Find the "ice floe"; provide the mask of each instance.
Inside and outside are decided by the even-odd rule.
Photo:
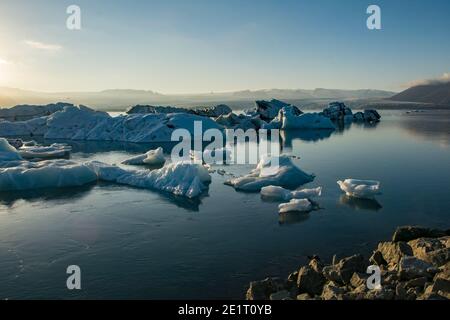
[[[281,128],[284,129],[334,129],[336,128],[332,121],[328,118],[318,113],[304,113],[298,116],[294,112],[292,108],[284,108],[280,111],[281,115]]]
[[[263,187],[270,186],[279,186],[287,188],[295,188],[299,186],[314,181],[315,176],[304,172],[294,164],[289,156],[284,155],[279,157],[263,156],[255,169],[248,174],[244,176],[231,179],[225,182],[228,185],[233,186],[236,190],[252,192],[259,192]]]
[[[186,108],[167,106],[138,105],[128,108],[126,112],[128,114],[146,114],[150,113],[155,114],[161,113],[165,114],[174,113],[185,113],[197,115],[207,117],[217,117],[231,113],[232,109],[228,106],[224,104],[219,104],[219,105],[211,107]]]
[[[312,198],[321,196],[322,191],[322,187],[319,187],[311,189],[304,189],[291,191],[281,187],[277,186],[268,186],[261,189],[261,196],[264,198],[273,200],[284,201],[288,201],[292,199]]]
[[[57,188],[73,186],[79,186],[97,181],[97,176],[93,170],[87,165],[73,161],[67,160],[49,160],[40,162],[20,161],[4,162],[0,163],[0,191],[25,190],[47,188]]]
[[[130,158],[123,161],[122,164],[135,165],[146,165],[155,166],[164,165],[165,161],[166,161],[163,153],[163,149],[160,147],[156,148],[158,149],[153,150],[149,150],[147,153]]]
[[[55,143],[49,146],[38,146],[40,145],[28,146],[24,145],[18,149],[19,154],[25,159],[46,159],[65,158],[69,157],[72,149],[69,145],[60,143]]]
[[[369,180],[347,179],[343,181],[337,181],[338,185],[340,186],[341,190],[345,192],[347,196],[358,198],[369,199],[374,199],[372,198],[380,193],[380,181]]]
[[[279,212],[280,214],[284,213],[293,212],[309,212],[313,210],[313,205],[311,201],[307,199],[293,199],[287,203],[283,203],[279,205]]]
[[[271,121],[277,116],[281,109],[288,107],[297,115],[303,114],[297,107],[279,100],[273,99],[270,101],[263,101],[265,100],[256,101],[256,106],[255,113],[260,115],[261,119],[267,121]]]

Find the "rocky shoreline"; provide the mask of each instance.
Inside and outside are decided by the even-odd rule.
[[[326,265],[316,256],[312,257],[308,265],[301,266],[298,271],[291,273],[287,279],[275,278],[268,278],[264,280],[251,282],[246,294],[246,300],[446,300],[450,299],[450,230],[439,230],[416,226],[406,226],[397,228],[391,241],[381,242],[367,261],[360,253],[337,261],[336,257],[331,264]],[[372,276],[374,268],[380,271],[380,286],[374,289],[369,289],[368,280]]]

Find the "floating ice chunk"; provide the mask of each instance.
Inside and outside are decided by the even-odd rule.
[[[261,196],[268,199],[287,201],[288,201],[292,198],[291,191],[281,187],[270,185],[272,186],[263,187],[261,190]]]
[[[307,199],[292,199],[291,201],[287,203],[283,203],[279,205],[279,212],[280,214],[284,213],[293,212],[309,212],[313,210],[313,206],[311,202]]]
[[[295,188],[301,185],[305,184],[314,180],[314,175],[307,174],[300,169],[291,161],[290,157],[286,156],[274,157],[266,156],[261,159],[256,168],[247,175],[229,180],[224,183],[233,186],[236,190],[254,192],[260,191],[263,187],[270,186],[279,186],[289,188]]]
[[[184,196],[190,198],[194,198],[198,196],[207,189],[207,184],[212,181],[207,169],[201,165],[185,162],[171,163],[164,166],[163,168],[151,171],[147,170],[126,170],[119,167],[98,162],[88,162],[88,166],[92,168],[97,173],[98,179],[128,185],[140,188],[151,189],[173,193],[178,196]]]
[[[80,186],[97,180],[97,174],[90,168],[83,164],[68,160],[49,160],[45,161],[37,162],[22,161],[8,164],[8,166],[0,168],[0,191],[11,190],[23,190],[58,187]]]
[[[72,148],[65,144],[55,143],[49,146],[23,146],[18,150],[21,156],[25,159],[45,159],[64,158],[69,156]]]
[[[291,196],[295,199],[308,198],[320,197],[322,193],[322,187],[316,187],[318,188],[307,189],[295,190],[291,192]]]
[[[18,152],[17,149],[10,145],[6,139],[4,138],[0,138],[0,161],[10,161],[21,160],[22,158]]]
[[[340,186],[341,190],[345,192],[347,196],[359,198],[372,199],[375,195],[380,194],[380,181],[367,180],[347,179],[343,181],[337,181],[338,185]]]
[[[204,162],[209,164],[216,163],[223,163],[231,160],[231,153],[232,153],[231,149],[224,147],[223,148],[209,149],[205,149],[203,152],[203,160]]]
[[[269,186],[261,188],[261,196],[265,198],[270,199],[284,201],[288,201],[292,199],[297,199],[310,198],[317,197],[321,195],[322,187],[311,189],[304,189],[291,191],[278,186]]]
[[[160,147],[156,148],[158,149],[148,151],[148,152],[142,155],[139,155],[123,161],[122,164],[135,165],[149,165],[154,166],[163,165],[165,162],[165,158],[163,154],[163,149]]]

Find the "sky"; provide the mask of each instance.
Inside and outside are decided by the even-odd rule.
[[[278,88],[287,89],[312,89],[317,88],[402,90],[409,83],[423,79],[437,78],[450,71],[450,1],[446,0],[348,0],[342,1],[328,0],[128,0],[1,0],[0,5],[0,86],[50,92],[63,91],[96,91],[116,88],[151,90],[166,94],[219,92]],[[366,25],[367,7],[376,3],[381,9],[382,30],[369,30]],[[67,7],[74,4],[81,8],[81,30],[66,29]]]

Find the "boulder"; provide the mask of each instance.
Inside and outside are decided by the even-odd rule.
[[[401,241],[406,242],[420,238],[434,238],[443,237],[447,235],[445,231],[434,229],[417,226],[404,226],[397,228],[393,236],[392,242],[399,242]]]
[[[250,283],[250,286],[246,294],[246,300],[267,300],[270,296],[273,293],[281,291],[284,289],[284,282],[278,278],[269,278],[259,281],[254,281]]]
[[[284,300],[291,299],[290,292],[286,290],[282,290],[275,293],[272,293],[270,296],[270,300]]]
[[[407,256],[412,256],[413,252],[411,248],[407,243],[403,242],[381,242],[378,246],[377,251],[379,251],[386,262],[392,267],[393,267],[399,263],[402,257]]]
[[[321,298],[324,300],[344,300],[344,295],[346,292],[345,288],[340,287],[339,285],[331,281],[326,284],[323,288],[323,293],[322,291]]]
[[[447,244],[448,237],[443,238],[421,238],[410,241],[408,245],[412,248],[414,256],[420,259],[430,263],[436,266],[440,266],[444,264],[450,260],[450,248]]]
[[[436,273],[436,269],[429,263],[411,256],[403,256],[400,261],[398,267],[400,278],[406,280],[414,279],[420,277],[424,277],[424,276],[428,278],[432,276],[432,274]]]
[[[323,286],[325,284],[326,280],[322,273],[318,272],[309,265],[301,268],[298,273],[297,285],[299,293],[307,293],[313,296],[322,294]]]

